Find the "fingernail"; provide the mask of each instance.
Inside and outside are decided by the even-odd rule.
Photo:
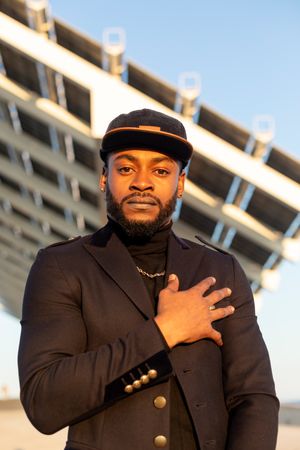
[[[235,310],[236,309],[232,306],[230,306],[231,312],[232,314]]]
[[[213,277],[211,277],[212,282],[213,284],[216,283],[216,279]]]
[[[176,279],[176,275],[174,274],[170,274],[169,279],[168,277],[168,281],[174,281]]]
[[[231,295],[232,291],[230,288],[227,288],[228,295]]]

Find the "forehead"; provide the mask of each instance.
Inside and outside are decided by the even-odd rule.
[[[151,150],[143,149],[129,149],[127,150],[117,151],[109,154],[108,158],[108,162],[113,164],[116,162],[124,160],[130,161],[134,163],[141,164],[153,164],[163,162],[168,163],[176,166],[179,162],[178,161],[163,153]]]

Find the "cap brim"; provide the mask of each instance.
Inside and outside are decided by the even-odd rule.
[[[181,161],[186,165],[191,157],[193,150],[192,145],[185,139],[177,135],[159,130],[140,129],[135,127],[124,127],[114,129],[106,133],[103,138],[100,153],[101,158],[105,161],[108,153],[116,151],[120,151],[128,149],[143,149],[154,150],[167,155],[174,159]]]

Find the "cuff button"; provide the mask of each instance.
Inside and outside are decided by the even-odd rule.
[[[157,378],[158,374],[156,370],[155,369],[151,369],[148,371],[148,375],[150,379],[154,379]]]
[[[142,388],[141,387],[142,384],[140,380],[135,380],[132,384],[132,386],[136,389]]]
[[[133,386],[131,385],[126,385],[124,389],[124,392],[128,393],[128,394],[133,392]]]
[[[140,382],[141,380],[142,384],[146,384],[149,383],[150,379],[151,378],[147,375],[143,375],[140,377]]]

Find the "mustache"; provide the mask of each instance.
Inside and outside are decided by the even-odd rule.
[[[121,201],[121,205],[122,207],[123,203],[131,199],[136,198],[150,198],[154,200],[158,205],[162,207],[162,203],[160,199],[154,195],[149,193],[140,193],[134,192],[124,197]]]

